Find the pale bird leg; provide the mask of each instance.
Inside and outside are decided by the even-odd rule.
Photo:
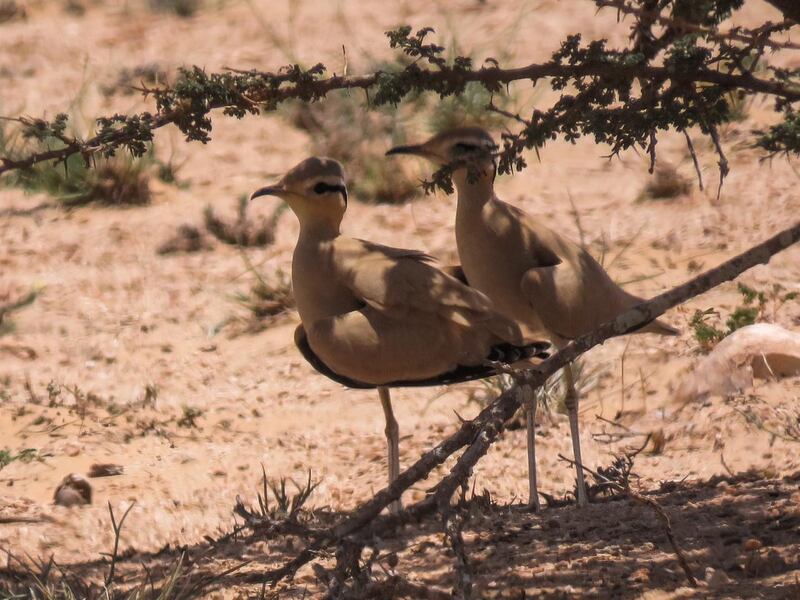
[[[588,502],[582,464],[578,415],[579,397],[574,382],[574,377],[572,369],[572,362],[564,367],[563,372],[564,381],[566,388],[565,401],[565,405],[568,411],[574,458],[576,465],[577,499],[577,506],[582,507],[587,506]]]
[[[526,408],[527,440],[528,473],[529,481],[529,495],[528,508],[539,512],[541,508],[538,494],[537,479],[535,447],[535,417],[537,408],[537,404],[533,389],[527,385],[523,385],[518,389],[522,396],[522,400]]]
[[[393,483],[400,474],[399,451],[399,426],[394,416],[391,401],[389,388],[378,386],[378,391],[385,417],[386,424],[385,433],[387,439],[388,453],[388,478],[389,484]],[[390,504],[389,509],[391,514],[395,514],[399,513],[402,507],[401,501],[398,499]]]

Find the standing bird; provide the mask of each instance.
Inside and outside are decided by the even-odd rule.
[[[312,367],[333,380],[353,388],[377,388],[386,418],[390,484],[399,474],[399,429],[392,410],[389,387],[441,385],[487,377],[497,373],[486,361],[511,363],[542,354],[549,344],[541,341],[525,344],[518,324],[496,312],[488,298],[433,265],[433,258],[419,251],[394,248],[340,235],[340,225],[347,207],[347,190],[342,166],[335,159],[311,157],[294,166],[277,184],[254,191],[249,200],[266,195],[277,196],[286,202],[301,223],[292,263],[292,286],[301,322],[295,333],[295,343]],[[393,511],[399,510],[399,501],[392,506]]]
[[[526,335],[548,336],[558,348],[643,301],[615,284],[599,263],[583,248],[540,223],[520,209],[501,201],[494,192],[497,146],[491,136],[481,128],[467,127],[442,132],[422,144],[395,147],[386,154],[409,154],[423,157],[438,166],[450,166],[458,197],[455,227],[457,246],[462,268],[469,284],[489,297],[498,311],[521,324]],[[568,411],[577,476],[577,503],[584,507],[588,501],[582,467],[578,415],[578,397],[570,364],[563,369],[566,392],[565,403]],[[530,507],[540,509],[536,485],[533,412],[536,408],[527,389]],[[677,330],[657,319],[637,331],[676,336]]]

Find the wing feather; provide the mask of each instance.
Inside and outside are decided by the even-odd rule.
[[[452,317],[457,314],[468,320],[490,318],[495,315],[490,300],[482,293],[463,284],[438,268],[433,258],[423,252],[393,248],[358,240],[339,238],[336,242],[334,263],[340,271],[341,280],[358,296],[371,306],[384,312],[406,318],[415,311],[445,315]]]

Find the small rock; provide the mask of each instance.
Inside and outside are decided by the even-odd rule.
[[[88,474],[88,478],[94,478],[112,476],[122,475],[124,471],[124,466],[111,463],[96,463],[91,465]]]
[[[73,443],[68,443],[64,448],[64,452],[67,456],[74,457],[79,455],[81,451],[81,446]]]
[[[648,583],[650,579],[649,569],[643,567],[643,568],[638,569],[631,574],[629,578],[629,581],[637,583]]]
[[[754,551],[762,548],[763,544],[758,540],[753,538],[749,538],[744,542],[743,547],[745,551]]]
[[[92,489],[88,480],[80,474],[73,473],[66,476],[57,487],[54,494],[54,503],[61,506],[73,506],[91,504],[92,498]]]
[[[676,393],[676,402],[683,403],[705,400],[710,395],[725,396],[738,394],[752,387],[754,378],[769,379],[800,375],[800,334],[774,324],[759,323],[738,329],[717,345],[711,353],[699,361],[693,372],[681,382]]]
[[[729,584],[731,581],[730,577],[722,570],[716,570],[712,568],[707,568],[705,578],[706,582],[710,589],[714,590]]]

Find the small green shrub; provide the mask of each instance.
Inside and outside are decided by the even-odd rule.
[[[149,184],[149,170],[154,160],[152,153],[137,159],[125,153],[107,158],[96,158],[94,164],[90,164],[79,154],[74,154],[61,163],[49,161],[39,163],[29,168],[11,172],[3,181],[6,185],[17,186],[31,192],[44,192],[56,198],[63,206],[72,207],[93,203],[115,206],[132,205],[147,205],[151,200],[151,192]],[[20,135],[0,126],[0,154],[12,159],[63,146],[65,141],[48,135],[38,136],[34,134]]]
[[[714,309],[696,310],[691,319],[689,324],[700,347],[704,352],[708,352],[726,337],[735,331],[743,327],[764,321],[773,321],[784,304],[800,297],[800,292],[786,292],[784,287],[780,284],[774,284],[768,292],[757,290],[743,283],[737,283],[737,289],[742,297],[742,304],[736,307],[725,321],[725,329],[721,329],[716,325],[720,320],[720,314]]]
[[[34,448],[25,448],[14,454],[11,450],[7,449],[0,450],[0,470],[1,470],[10,464],[16,461],[24,463],[28,463],[39,458],[38,450]]]

